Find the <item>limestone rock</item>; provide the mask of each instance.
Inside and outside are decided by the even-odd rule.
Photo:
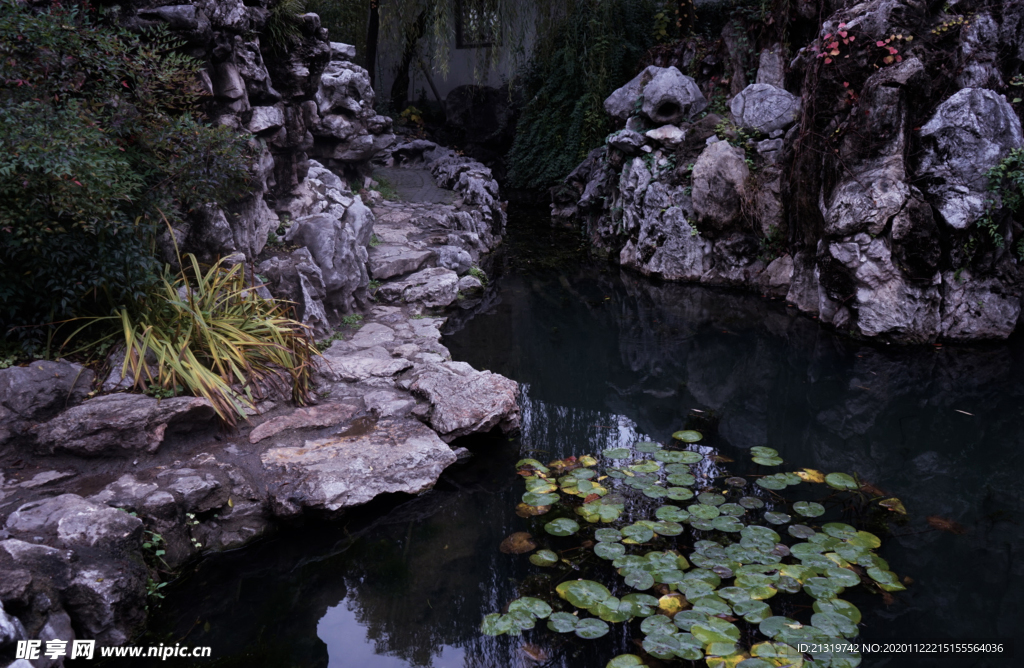
[[[664,125],[664,126],[645,132],[645,136],[669,148],[674,148],[683,142],[686,136],[686,132],[675,125]]]
[[[459,362],[446,362],[434,366],[418,377],[410,388],[414,393],[425,397],[431,403],[430,423],[447,443],[460,436],[472,433],[485,432],[497,426],[507,432],[519,428],[519,410],[517,402],[518,384],[498,374],[477,371],[467,364]]]
[[[705,226],[718,231],[723,230],[739,219],[741,199],[745,191],[746,183],[750,172],[746,164],[743,150],[732,146],[722,140],[711,144],[700,154],[693,168],[693,204],[697,219],[698,229],[704,232]]]
[[[383,493],[400,493],[417,494],[432,487],[444,468],[457,461],[454,453],[432,430],[414,419],[385,419],[370,427],[348,436],[343,435],[307,442],[301,447],[273,447],[261,456],[262,466],[271,473],[268,491],[275,513],[284,516],[297,514],[304,508],[331,512],[363,504]]]
[[[708,106],[708,102],[693,79],[683,74],[675,67],[668,67],[657,73],[643,89],[642,114],[658,125],[675,124],[688,119],[698,114]]]
[[[112,547],[128,551],[141,545],[142,521],[121,510],[95,504],[75,494],[64,494],[59,496],[30,502],[21,506],[7,517],[6,527],[13,532],[30,533],[55,533],[65,546]]]
[[[665,68],[649,66],[626,84],[615,91],[604,101],[603,105],[606,112],[611,116],[625,120],[637,112],[637,102],[644,88],[655,76]]]
[[[299,248],[286,257],[272,257],[260,264],[257,271],[267,278],[267,285],[272,294],[278,299],[289,301],[295,305],[299,321],[310,326],[315,336],[326,336],[331,330],[324,307],[323,301],[327,295],[322,270],[313,260],[308,248]]]
[[[436,252],[429,249],[412,249],[405,246],[396,246],[383,244],[369,249],[369,275],[375,280],[383,280],[415,272],[426,267],[437,258]]]
[[[429,307],[436,307],[447,306],[456,300],[458,292],[458,282],[459,278],[456,272],[442,267],[423,269],[413,274],[401,281],[383,284],[377,291],[377,298],[387,303],[395,303],[401,301],[408,303],[420,302]]]
[[[968,269],[961,272],[948,271],[943,273],[942,292],[941,334],[945,338],[955,340],[1004,339],[1012,333],[1019,319],[1021,310],[1021,294],[992,277],[975,277]]]
[[[335,425],[350,419],[358,412],[358,408],[352,404],[344,403],[333,403],[297,409],[290,413],[273,418],[253,429],[249,436],[249,442],[254,444],[285,430],[318,427],[326,427]]]
[[[155,452],[163,441],[166,430],[178,427],[187,429],[212,424],[215,414],[207,399],[192,397],[176,397],[160,400],[137,394],[112,394],[97,397],[66,411],[50,421],[37,426],[32,430],[37,439],[37,449],[44,452],[64,452],[86,457],[137,452]]]
[[[795,122],[799,117],[800,99],[783,89],[767,83],[756,83],[748,86],[730,101],[730,110],[738,126],[755,130],[767,134],[782,130]]]
[[[927,198],[936,207],[945,223],[956,229],[965,229],[983,214],[985,206],[987,179],[984,173],[999,162],[1009,150],[1024,144],[1020,122],[1013,109],[1003,96],[987,89],[964,88],[940,104],[932,118],[922,127],[920,133],[924,151],[918,171]]]
[[[0,370],[0,444],[13,435],[21,433],[33,423],[53,416],[63,409],[80,404],[90,390],[95,376],[93,372],[78,364],[61,361],[36,361],[24,367],[15,366]]]

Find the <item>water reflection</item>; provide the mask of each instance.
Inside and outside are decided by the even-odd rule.
[[[887,349],[834,336],[779,304],[749,296],[685,286],[660,285],[581,263],[556,269],[517,270],[499,278],[483,313],[456,321],[447,342],[455,357],[524,381],[523,434],[513,442],[496,435],[471,442],[477,457],[448,471],[434,491],[417,499],[382,499],[337,525],[311,524],[250,549],[210,560],[171,592],[154,619],[154,640],[211,645],[219,666],[535,667],[521,646],[533,642],[550,655],[550,667],[598,666],[632,645],[621,630],[587,644],[537,630],[520,638],[480,636],[480,619],[542,583],[524,556],[500,554],[496,545],[525,522],[511,513],[521,491],[509,473],[523,454],[544,459],[597,451],[650,438],[665,441],[688,421],[699,421],[712,445],[744,466],[746,447],[769,444],[794,466],[854,472],[904,501],[912,517],[885,541],[882,553],[896,572],[913,577],[914,585],[888,608],[875,596],[856,600],[865,612],[865,638],[965,640],[1014,636],[1023,619],[1017,603],[1024,595],[1022,508],[1024,363],[1020,341],[975,348]],[[866,658],[864,666],[963,666],[962,660],[875,657]],[[971,529],[963,537],[928,529],[929,514],[952,519]],[[1012,665],[982,658],[971,666]]]

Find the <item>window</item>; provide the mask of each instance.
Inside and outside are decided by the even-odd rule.
[[[456,48],[464,49],[494,46],[500,42],[500,32],[499,17],[495,0],[456,0]]]

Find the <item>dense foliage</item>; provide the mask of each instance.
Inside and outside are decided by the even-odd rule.
[[[589,0],[575,3],[571,11],[557,27],[543,35],[522,79],[522,87],[527,101],[520,118],[514,143],[509,155],[509,180],[514,187],[537,188],[552,185],[571,171],[591,149],[601,145],[612,128],[603,107],[604,98],[636,74],[638,63],[663,27],[658,19],[659,4],[650,0]]]
[[[203,125],[198,109],[201,94],[196,77],[200,63],[175,51],[179,45],[162,30],[141,37],[118,28],[108,19],[76,5],[57,5],[38,13],[13,0],[0,0],[0,232],[0,328],[5,338],[20,340],[27,349],[38,348],[53,322],[94,310],[136,304],[156,277],[153,240],[155,231],[165,218],[172,222],[204,202],[227,199],[245,185],[249,160],[246,139],[225,128]]]

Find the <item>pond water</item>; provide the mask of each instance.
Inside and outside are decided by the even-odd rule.
[[[201,665],[262,667],[479,668],[538,665],[528,654],[543,651],[550,666],[601,668],[613,655],[634,649],[622,629],[593,642],[536,630],[519,638],[481,636],[480,620],[529,589],[537,569],[523,556],[499,553],[498,543],[527,524],[512,512],[524,489],[513,475],[517,459],[528,455],[545,461],[650,439],[665,442],[685,424],[703,424],[708,443],[743,469],[750,446],[777,448],[789,467],[853,472],[906,504],[908,520],[890,523],[880,554],[913,583],[889,605],[866,593],[854,600],[865,613],[861,640],[1012,640],[1024,622],[1024,529],[1021,525],[1024,489],[1024,342],[901,349],[856,342],[830,333],[780,303],[747,294],[647,281],[582,256],[574,233],[516,220],[505,249],[490,266],[493,281],[485,303],[452,319],[446,342],[456,359],[509,376],[523,383],[523,432],[515,439],[494,435],[469,440],[475,457],[448,470],[434,491],[416,499],[381,499],[338,523],[305,525],[243,550],[209,559],[168,589],[146,642],[212,646],[214,660]],[[945,658],[933,655],[865,656],[862,666],[1020,666],[1022,647],[1015,658]],[[927,516],[948,517],[967,528],[963,535],[930,529]]]

